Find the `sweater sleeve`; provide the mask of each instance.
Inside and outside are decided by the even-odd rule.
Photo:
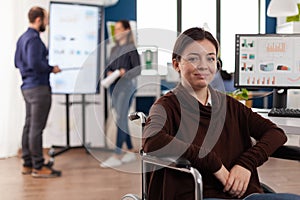
[[[150,112],[143,134],[143,150],[151,155],[162,156],[183,157],[189,160],[193,166],[201,170],[208,171],[212,173],[216,172],[221,168],[222,164],[221,160],[215,153],[211,151],[209,152],[197,145],[186,142],[176,136],[177,128],[180,124],[174,124],[178,122],[178,120],[174,120],[174,112],[172,112],[172,108],[175,109],[172,105],[168,106],[168,105],[155,104],[151,107]]]
[[[264,118],[250,109],[248,108],[242,108],[244,114],[245,112],[246,120],[244,120],[249,124],[244,124],[241,126],[249,126],[248,130],[251,137],[252,137],[256,140],[256,144],[243,153],[238,160],[237,164],[242,166],[248,169],[252,172],[258,167],[268,160],[268,158],[276,149],[284,144],[288,140],[283,130],[281,129],[275,124],[269,120]]]

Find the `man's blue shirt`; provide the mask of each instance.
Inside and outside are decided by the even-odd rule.
[[[39,86],[47,85],[50,86],[49,75],[54,67],[48,65],[48,51],[41,39],[38,31],[32,28],[28,28],[26,32],[22,34],[17,43],[15,55],[15,65],[20,71],[22,78],[23,82],[21,86],[22,90],[27,89],[33,88]]]

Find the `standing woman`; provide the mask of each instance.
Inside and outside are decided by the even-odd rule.
[[[115,150],[115,154],[99,165],[102,167],[113,167],[118,166],[124,163],[136,160],[136,156],[132,151],[133,147],[131,139],[129,132],[128,123],[128,115],[129,109],[131,105],[133,96],[136,89],[136,82],[135,78],[139,75],[141,71],[140,64],[140,58],[134,42],[133,34],[128,20],[121,20],[115,23],[115,30],[114,37],[116,44],[112,49],[108,65],[105,71],[107,76],[111,75],[115,70],[119,70],[120,74],[119,78],[109,87],[112,103],[112,107],[116,113],[117,133],[117,137]],[[129,151],[124,155],[122,157],[122,147],[125,142]]]

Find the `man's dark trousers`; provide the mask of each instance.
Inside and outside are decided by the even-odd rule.
[[[26,113],[25,124],[23,129],[22,142],[22,157],[24,161],[24,166],[32,167],[36,169],[40,169],[44,164],[43,149],[43,139],[42,137],[43,131],[46,125],[51,105],[51,88],[48,86],[38,86],[38,87],[27,89],[21,90],[25,101],[26,109]]]

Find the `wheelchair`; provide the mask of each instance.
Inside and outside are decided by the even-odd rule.
[[[156,166],[162,168],[166,168],[181,173],[185,173],[189,174],[193,177],[194,187],[194,194],[195,200],[203,200],[202,192],[203,184],[201,175],[197,169],[191,166],[191,164],[188,160],[181,158],[163,157],[159,157],[148,155],[140,149],[141,162],[142,182],[142,193],[140,197],[138,194],[131,194],[129,193],[124,195],[120,200],[150,200],[147,196],[148,186],[149,182],[149,178],[147,173],[151,166]],[[272,157],[281,159],[290,160],[300,161],[300,147],[296,146],[285,145],[278,148],[271,156]],[[145,125],[146,121],[146,117],[144,113],[140,112],[135,112],[128,115],[131,121],[139,119],[143,129]],[[276,193],[272,188],[265,184],[261,183],[264,193]]]

